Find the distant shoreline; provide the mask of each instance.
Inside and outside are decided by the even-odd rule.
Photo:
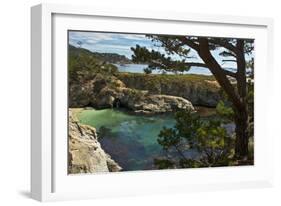
[[[126,64],[115,64],[117,63],[113,64],[118,67],[119,72],[137,73],[141,74],[146,73],[142,70],[146,68],[147,68],[148,65],[146,64],[136,64],[132,63]],[[208,76],[212,76],[212,74],[209,70],[208,68],[198,67],[191,67],[189,71],[181,72],[177,73],[171,72],[165,72],[165,74],[172,74],[170,75],[179,74],[192,74]],[[163,72],[158,70],[154,70],[153,69],[152,74],[162,74]]]

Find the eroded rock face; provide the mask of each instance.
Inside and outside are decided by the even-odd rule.
[[[177,96],[182,97],[190,101],[194,105],[212,107],[216,107],[217,103],[222,99],[221,89],[219,85],[216,81],[206,80],[196,80],[196,81],[173,78],[165,78],[160,75],[152,75],[130,74],[119,74],[118,78],[125,83],[128,88],[147,90],[151,94],[160,94]]]
[[[70,109],[69,116],[69,165],[68,169],[70,174],[83,173],[108,172],[113,172],[120,171],[122,168],[113,160],[111,158],[101,147],[100,143],[98,141],[96,132],[95,128],[85,125],[80,124],[76,119],[72,111]]]
[[[176,111],[180,109],[187,109],[194,110],[193,106],[191,102],[181,97],[166,95],[152,94],[142,90],[136,89],[127,88],[124,83],[115,77],[112,77],[107,81],[100,76],[98,76],[92,80],[91,83],[82,84],[81,88],[84,88],[83,91],[79,91],[75,97],[69,97],[73,99],[70,102],[70,107],[76,106],[83,107],[90,105],[94,107],[99,109],[117,107],[124,107],[136,113],[141,114],[150,114],[170,112]],[[83,98],[79,99],[79,96],[84,94]],[[74,84],[71,88],[75,88]],[[88,98],[88,101],[85,100]]]
[[[90,104],[91,97],[93,94],[92,87],[93,89],[94,80],[86,80],[88,81],[78,82],[77,82],[69,84],[69,104],[71,108],[81,107],[81,105],[86,106]]]
[[[187,100],[183,98],[179,97],[172,96],[166,95],[155,95],[145,94],[144,92],[143,96],[133,97],[126,98],[127,96],[126,97],[120,100],[122,104],[126,105],[126,107],[130,109],[136,113],[143,114],[149,114],[164,113],[177,111],[181,109],[187,109],[194,112],[194,108],[192,104]]]

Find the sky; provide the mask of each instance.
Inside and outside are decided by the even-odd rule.
[[[69,31],[69,43],[74,46],[79,47],[78,42],[82,42],[81,47],[89,50],[93,52],[108,53],[116,53],[121,55],[125,55],[130,60],[133,53],[130,48],[136,46],[136,44],[147,47],[149,49],[153,49],[162,53],[165,53],[164,49],[160,47],[156,47],[152,41],[144,35],[138,34],[129,34],[115,33],[95,32],[71,31]],[[211,51],[213,55],[221,65],[225,68],[236,68],[236,63],[232,62],[222,62],[222,57],[218,54],[223,50],[219,50]],[[191,51],[190,56],[194,57],[189,61],[196,62],[202,62],[202,61],[195,51]],[[181,57],[175,55],[171,58],[178,59]]]
[[[128,34],[110,33],[87,32],[71,32],[73,31],[69,32],[69,43],[73,45],[74,46],[78,46],[77,42],[82,42],[82,47],[94,52],[109,53],[117,53],[121,55],[125,55],[127,58],[131,59],[131,56],[133,53],[130,48],[136,46],[134,45],[138,44],[142,46],[146,46],[148,48],[152,48],[153,46],[152,41],[147,38],[143,35]]]

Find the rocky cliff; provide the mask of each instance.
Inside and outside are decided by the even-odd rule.
[[[73,110],[70,109],[69,114],[69,162],[68,171],[70,174],[83,173],[106,172],[113,172],[120,171],[122,168],[102,149],[100,144],[98,140],[95,128],[85,125],[80,124],[76,119]]]
[[[154,75],[152,74],[148,75],[144,74],[128,73],[119,73],[117,76],[127,87],[135,89],[147,90],[151,94],[160,94],[177,96],[182,97],[190,101],[193,105],[200,106],[214,107],[217,105],[218,101],[222,99],[221,89],[219,85],[213,77],[202,76],[198,75]]]
[[[80,82],[70,84],[70,107],[79,107],[92,106],[100,109],[105,108],[120,107],[124,107],[130,110],[135,113],[142,114],[150,114],[170,112],[176,111],[180,109],[187,109],[194,110],[192,103],[186,99],[180,97],[168,95],[152,94],[146,91],[139,89],[134,89],[126,87],[124,83],[114,76],[106,77],[102,75],[97,74],[94,78],[88,81],[82,83]]]

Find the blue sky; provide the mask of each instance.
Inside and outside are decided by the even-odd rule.
[[[82,47],[89,50],[94,52],[109,53],[117,53],[121,55],[124,55],[130,59],[132,54],[131,47],[135,47],[136,44],[147,47],[149,49],[153,49],[160,52],[164,53],[164,49],[154,46],[154,43],[144,35],[136,34],[128,34],[112,33],[92,32],[70,31],[69,34],[69,43],[74,46],[78,46],[77,42],[82,42],[81,48]],[[223,67],[228,68],[235,68],[236,64],[233,62],[227,62],[223,63],[221,60],[223,59],[218,54],[223,50],[219,50],[219,49],[212,52],[214,56]],[[202,62],[202,61],[195,51],[193,51],[189,54],[195,58],[188,60],[195,62]],[[174,58],[180,58],[175,55]]]
[[[69,32],[69,43],[75,46],[78,46],[77,42],[80,41],[82,42],[82,47],[90,50],[90,51],[106,53],[117,53],[121,55],[125,55],[127,57],[131,59],[131,55],[133,54],[130,48],[135,46],[137,44],[150,48],[154,47],[151,41],[143,35],[125,34],[110,33],[88,32]]]

